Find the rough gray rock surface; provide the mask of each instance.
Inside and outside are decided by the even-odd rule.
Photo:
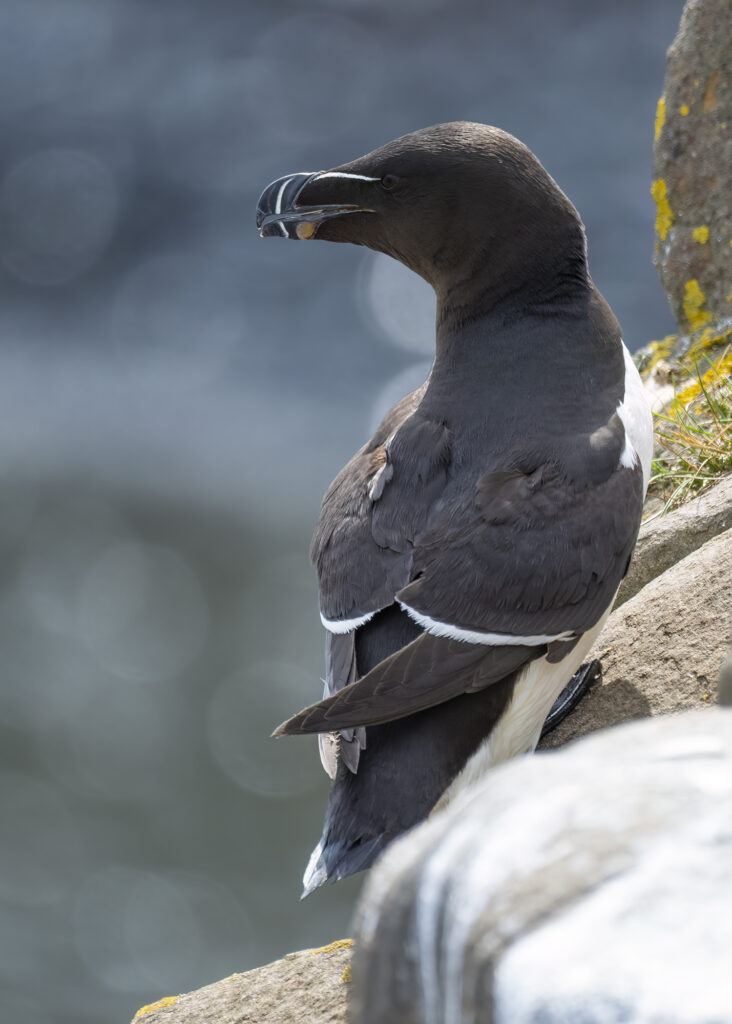
[[[655,263],[676,318],[684,334],[707,326],[722,325],[732,317],[732,66],[732,0],[688,0],[676,38],[669,50],[663,95],[659,104],[654,152],[653,194],[657,207]]]
[[[559,752],[516,760],[497,769],[445,811],[390,848],[371,874],[359,907],[353,968],[352,1024],[606,1024],[659,1021],[669,1024],[728,1024],[732,1019],[732,974],[728,965],[732,942],[732,710],[711,708],[634,723],[586,738]]]
[[[709,540],[728,529],[732,529],[732,473],[717,484],[672,512],[648,521],[642,525],[629,571],[621,585],[615,605],[616,609],[636,594],[645,585]]]
[[[339,940],[324,948],[293,953],[278,961],[245,973],[235,974],[221,981],[184,995],[166,997],[155,1003],[140,1009],[134,1018],[134,1024],[346,1024],[346,1002],[350,976],[351,940]]]
[[[651,582],[612,614],[587,659],[598,658],[602,665],[602,681],[580,703],[573,713],[541,742],[541,748],[556,747],[592,731],[635,718],[698,707],[716,699],[718,674],[730,642],[730,620],[732,616],[732,528],[712,539]]]

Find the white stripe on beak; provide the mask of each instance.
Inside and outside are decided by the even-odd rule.
[[[320,180],[326,178],[341,178],[366,181],[375,182],[380,180],[380,178],[342,172],[324,172],[318,174],[314,180]]]
[[[277,214],[281,213],[281,209],[282,199],[283,193],[290,179],[286,178],[283,182],[278,192],[275,205],[275,213]]]

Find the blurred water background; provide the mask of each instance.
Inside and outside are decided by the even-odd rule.
[[[345,934],[360,878],[298,902],[301,873],[320,828],[327,785],[312,742],[270,742],[271,727],[319,694],[323,645],[307,545],[323,489],[388,405],[423,380],[429,366],[434,303],[427,287],[390,261],[354,248],[258,239],[253,208],[262,186],[286,172],[333,167],[409,130],[444,120],[469,119],[502,125],[530,145],[579,207],[588,228],[592,273],[621,320],[630,348],[671,331],[672,321],[650,261],[654,210],[649,196],[653,113],[682,0],[533,0],[510,4],[472,0],[317,0],[304,4],[249,0],[4,0],[0,9],[0,827],[0,1021],[16,1024],[108,1024],[127,1021],[139,1005]]]

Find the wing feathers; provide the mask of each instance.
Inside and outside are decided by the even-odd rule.
[[[337,694],[307,708],[278,727],[273,736],[328,732],[360,726],[375,725],[405,717],[449,700],[464,693],[476,692],[510,675],[527,662],[546,653],[545,647],[485,647],[424,634],[378,664],[362,678],[341,690]]]

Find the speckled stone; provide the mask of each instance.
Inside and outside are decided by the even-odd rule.
[[[732,0],[687,0],[678,33],[669,50],[663,94],[659,102],[655,128],[654,167],[652,192],[657,208],[654,261],[683,335],[705,329],[712,331],[728,326],[732,313]]]
[[[556,748],[578,737],[635,718],[680,711],[715,702],[719,671],[729,647],[732,603],[732,529],[727,529],[649,582],[637,594],[612,613],[587,660],[598,659],[602,666],[602,680],[579,704],[574,712],[541,741],[541,748]]]
[[[320,949],[301,951],[287,955],[283,959],[244,973],[239,973],[200,989],[182,995],[165,997],[157,1002],[141,1008],[133,1019],[133,1024],[296,1024],[345,1024],[352,941],[347,939],[338,941]]]
[[[732,528],[732,473],[670,513],[647,520],[641,527],[629,570],[621,585],[615,604],[615,610],[640,591],[642,587],[717,535]]]

